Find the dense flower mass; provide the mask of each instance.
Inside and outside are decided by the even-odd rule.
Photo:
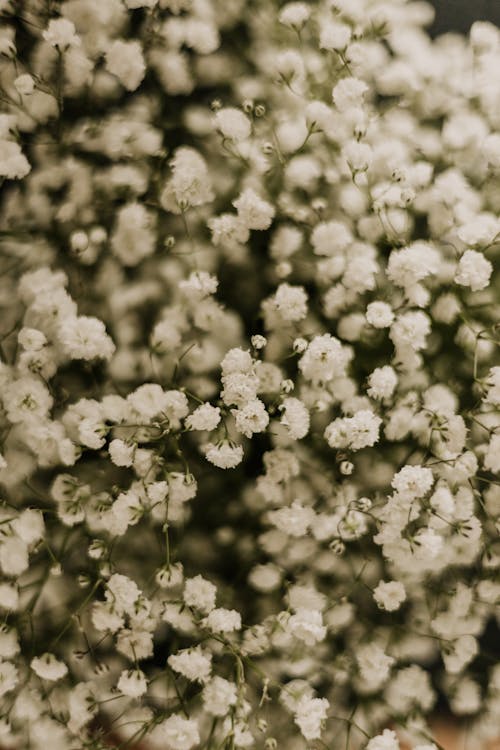
[[[467,38],[453,34],[430,40],[431,7],[411,0],[52,0],[0,1],[0,175],[2,179],[0,234],[0,746],[8,750],[103,750],[107,747],[182,750],[341,748],[347,750],[436,750],[431,719],[437,704],[466,719],[473,748],[500,734],[500,669],[498,664],[500,484],[500,273],[500,31],[488,22],[475,22]]]

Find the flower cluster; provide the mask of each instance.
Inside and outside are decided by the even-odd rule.
[[[475,748],[500,733],[500,672],[496,656],[500,594],[500,394],[499,339],[500,171],[500,30],[485,22],[475,22],[467,39],[452,33],[432,41],[424,29],[433,20],[430,5],[403,0],[251,0],[3,0],[0,36],[0,174],[3,184],[0,230],[0,747],[104,750],[111,745],[176,750],[337,746],[352,750],[434,750],[431,715],[439,699],[458,717],[468,717]]]

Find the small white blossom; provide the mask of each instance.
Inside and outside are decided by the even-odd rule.
[[[179,214],[191,207],[200,206],[213,200],[213,191],[206,163],[202,156],[194,149],[182,146],[176,150],[170,163],[173,176],[168,180],[160,198],[161,204],[166,210],[175,214]]]
[[[367,389],[368,395],[375,399],[387,399],[392,396],[397,386],[398,378],[394,369],[391,366],[388,365],[375,369],[368,378],[369,389]]]
[[[216,633],[226,633],[241,629],[241,614],[235,610],[230,610],[222,608],[217,608],[210,611],[210,612],[203,622],[204,626]]]
[[[330,705],[327,699],[304,696],[298,701],[294,711],[294,720],[300,729],[302,734],[306,740],[320,739],[321,735],[322,724],[327,717],[327,713]]]
[[[97,318],[86,316],[80,316],[62,321],[59,326],[57,334],[59,343],[65,355],[73,359],[93,360],[99,358],[110,359],[115,350],[115,346],[106,332],[103,322]]]
[[[214,676],[211,680],[206,683],[202,693],[204,709],[213,716],[225,716],[230,708],[236,704],[237,700],[237,688],[235,684],[219,676]]]
[[[211,671],[211,658],[210,654],[204,653],[200,646],[194,648],[181,650],[175,654],[170,655],[167,660],[168,663],[171,668],[191,681],[198,681],[204,683],[209,679]]]
[[[187,428],[193,430],[202,430],[211,431],[215,429],[220,422],[221,418],[220,407],[215,407],[208,403],[206,403],[197,407],[193,413],[186,418],[185,423]]]
[[[368,89],[367,83],[355,77],[347,77],[342,79],[333,87],[332,96],[336,108],[342,112],[352,107],[359,106],[363,103],[363,98]]]
[[[386,328],[390,327],[394,319],[394,314],[389,304],[381,301],[377,301],[369,304],[366,311],[366,317],[369,324],[376,328]]]
[[[298,30],[306,23],[310,16],[310,8],[305,3],[296,1],[298,2],[289,2],[281,8],[279,15],[279,20],[283,25],[291,27]]]
[[[386,728],[381,734],[374,737],[369,741],[366,747],[366,750],[400,750],[400,746],[395,732]]]
[[[63,678],[67,674],[68,669],[65,663],[60,661],[51,653],[46,653],[41,656],[33,658],[31,662],[31,669],[41,678],[48,681],[57,681]]]
[[[282,414],[280,421],[287,429],[288,433],[292,439],[299,440],[305,437],[309,431],[310,421],[310,415],[308,409],[300,399],[290,397],[286,397],[283,401],[279,408]]]
[[[467,250],[460,259],[455,275],[455,282],[460,285],[469,287],[473,291],[477,291],[483,289],[488,286],[493,269],[491,262],[485,258],[482,253],[472,250]]]
[[[163,723],[159,725],[160,735],[167,746],[175,750],[189,750],[199,743],[200,739],[198,728],[196,721],[192,719],[187,719],[179,714],[171,714]]]
[[[369,410],[359,410],[353,417],[347,418],[339,418],[330,423],[325,430],[325,438],[331,448],[348,448],[352,450],[359,450],[366,447],[374,445],[379,439],[379,428],[382,423],[382,419]]]
[[[271,204],[264,200],[251,188],[246,188],[233,203],[234,207],[237,209],[238,215],[243,224],[249,229],[260,230],[265,230],[270,226],[275,213],[275,209]]]
[[[138,41],[126,41],[118,39],[112,42],[106,52],[106,67],[109,72],[116,76],[125,88],[130,91],[137,89],[145,74],[146,68],[141,46]]]
[[[203,612],[208,613],[215,607],[216,588],[213,584],[206,580],[200,575],[195,577],[186,579],[183,597],[187,606],[195,608]]]
[[[31,165],[23,154],[20,145],[14,141],[0,138],[0,176],[9,179],[21,179],[27,175],[31,169]]]
[[[269,416],[264,404],[260,399],[252,399],[247,402],[237,409],[232,409],[231,412],[235,419],[235,425],[237,430],[249,438],[255,433],[263,432],[266,428],[269,422]]]
[[[389,611],[396,611],[406,599],[406,593],[404,585],[397,581],[380,581],[373,593],[374,598],[379,608]]]
[[[219,110],[215,115],[216,125],[224,137],[236,141],[241,141],[247,139],[251,133],[251,123],[247,116],[239,110],[231,107],[227,107]]]
[[[225,440],[217,444],[211,443],[206,444],[203,449],[206,459],[211,463],[219,468],[227,469],[236,467],[243,461],[243,450],[242,446],[232,444]]]
[[[141,670],[135,669],[137,670],[123,670],[117,683],[117,688],[122,694],[132,698],[137,698],[143,695],[147,689],[147,682],[144,674]]]
[[[46,29],[43,33],[43,37],[50,45],[63,51],[73,46],[77,46],[81,44],[81,40],[76,34],[76,30],[73,22],[65,18],[57,18],[50,21]]]

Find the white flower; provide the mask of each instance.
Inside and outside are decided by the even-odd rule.
[[[272,524],[282,531],[291,536],[296,537],[303,537],[312,523],[315,516],[314,512],[311,508],[303,506],[299,501],[294,501],[290,507],[284,507],[269,513],[269,519]]]
[[[212,234],[212,241],[215,246],[226,246],[233,247],[248,241],[250,233],[248,228],[237,215],[225,213],[219,216],[211,218],[206,222]]]
[[[233,206],[237,209],[238,215],[243,224],[249,229],[260,230],[265,230],[270,226],[275,213],[274,207],[269,203],[265,201],[251,188],[246,188],[237,199],[233,201]]]
[[[481,710],[482,700],[481,688],[479,684],[471,679],[464,677],[457,685],[453,694],[450,700],[450,707],[455,714],[460,716],[474,714]]]
[[[184,603],[188,606],[200,610],[201,612],[208,613],[215,607],[216,592],[217,590],[215,586],[200,575],[193,578],[187,578],[185,581],[185,586],[183,594]]]
[[[13,628],[9,629],[3,624],[0,628],[0,660],[13,658],[20,650],[20,646],[17,633]]]
[[[219,468],[227,469],[234,468],[240,464],[243,458],[243,446],[231,444],[228,440],[224,440],[216,444],[212,443],[206,444],[203,448],[204,455],[208,461]]]
[[[19,594],[14,584],[6,583],[0,583],[0,610],[10,612],[14,612],[18,610],[19,604]]]
[[[355,416],[348,418],[337,418],[326,427],[324,435],[330,447],[335,448],[348,448],[352,450],[357,450],[374,445],[379,440],[379,428],[382,423],[382,419],[369,410],[360,410],[353,415]]]
[[[347,364],[350,358],[348,350],[343,348],[339,340],[329,334],[322,334],[324,335],[314,337],[299,361],[299,368],[306,379],[315,384],[327,382],[336,377],[344,375]]]
[[[127,400],[142,420],[149,421],[155,417],[164,414],[167,408],[168,402],[167,392],[162,389],[160,385],[153,383],[146,383],[138,388],[127,396]]]
[[[310,415],[308,409],[300,399],[290,397],[286,397],[283,401],[279,408],[282,413],[280,421],[287,429],[288,433],[292,439],[299,440],[305,437],[309,431],[310,421]]]
[[[157,486],[155,494],[164,498],[168,491],[171,499],[175,502],[184,503],[196,496],[197,488],[197,483],[195,479],[192,475],[179,472],[169,472],[168,477],[168,489],[164,493],[164,485]]]
[[[138,669],[133,670],[123,670],[117,683],[117,688],[122,694],[132,698],[137,698],[143,695],[147,690],[147,682],[144,673]]]
[[[365,680],[370,691],[376,690],[388,679],[391,667],[395,663],[395,659],[387,655],[383,649],[375,643],[370,643],[359,646],[356,656],[361,677]]]
[[[402,499],[412,500],[423,497],[431,488],[434,482],[433,474],[431,469],[417,465],[406,465],[398,472],[394,476],[391,482],[391,485]]]
[[[45,385],[40,380],[30,377],[24,377],[5,386],[3,390],[2,396],[8,419],[13,423],[18,423],[32,420],[33,418],[42,419],[46,417],[53,403],[53,399]]]
[[[394,369],[391,366],[387,365],[376,369],[369,375],[368,380],[369,387],[367,391],[369,396],[375,399],[386,399],[392,396],[396,388],[398,382],[398,378]]]
[[[251,125],[250,121],[246,115],[238,109],[231,107],[221,109],[215,114],[216,125],[224,137],[236,141],[241,141],[247,139],[251,133]]]
[[[157,4],[159,0],[124,0],[126,6],[130,9],[135,9],[144,7],[147,8],[154,8]]]
[[[19,144],[14,141],[0,138],[0,177],[4,177],[8,179],[20,179],[26,176],[31,171],[31,166],[21,150]]]
[[[410,288],[417,282],[436,272],[439,264],[439,254],[434,248],[423,242],[416,242],[411,245],[399,250],[393,250],[390,255],[387,267],[387,274],[390,280],[398,286],[405,288]]]
[[[71,21],[65,18],[57,18],[50,21],[42,36],[51,46],[56,47],[63,51],[72,46],[77,46],[81,44],[81,40],[76,34],[75,26]]]
[[[93,626],[99,631],[116,632],[124,626],[124,620],[122,616],[114,611],[112,609],[110,604],[103,602],[95,602],[92,608],[91,618]]]
[[[372,162],[373,156],[372,148],[368,144],[354,140],[353,140],[346,143],[342,148],[342,155],[350,169],[354,172],[362,172],[368,170]]]
[[[368,304],[366,311],[366,317],[369,324],[378,329],[390,327],[394,319],[394,314],[389,304],[381,301],[376,301]]]
[[[230,708],[236,704],[238,695],[237,686],[233,683],[219,676],[215,676],[206,684],[203,690],[202,695],[204,710],[214,716],[225,716],[228,712]]]
[[[273,301],[276,308],[283,319],[288,322],[298,322],[307,316],[307,295],[303,286],[292,286],[286,283],[281,283],[274,296]]]
[[[140,43],[136,40],[128,41],[116,39],[110,45],[106,52],[106,69],[111,73],[117,77],[125,88],[130,91],[137,89],[144,77],[146,71],[146,67]]]
[[[427,335],[431,332],[430,318],[423,311],[409,311],[399,315],[395,321],[391,326],[390,333],[390,337],[396,347],[408,347],[416,351],[418,351],[425,348]]]
[[[484,465],[485,469],[494,473],[500,473],[500,434],[496,434],[491,436],[484,458]]]
[[[196,721],[192,719],[187,719],[178,714],[173,714],[159,725],[160,734],[167,746],[173,750],[189,750],[199,743],[200,738]]]
[[[154,253],[156,240],[154,232],[155,225],[153,217],[141,203],[133,202],[124,205],[118,210],[116,223],[111,238],[111,249],[113,253],[124,266],[134,266]]]
[[[177,149],[170,163],[172,174],[160,196],[161,205],[168,211],[179,214],[191,207],[199,206],[212,201],[214,196],[206,162],[200,154],[192,148],[183,146]]]
[[[397,581],[392,581],[386,582],[381,580],[374,590],[373,595],[376,602],[379,608],[389,611],[396,611],[406,599],[406,593],[404,585]]]
[[[257,565],[249,572],[248,580],[251,586],[258,591],[269,592],[277,589],[281,583],[282,575],[281,571],[277,566],[272,563]]]
[[[156,574],[155,579],[159,586],[166,589],[172,589],[182,585],[184,578],[182,563],[175,563],[159,569]]]
[[[171,668],[191,681],[198,681],[204,683],[209,679],[211,671],[211,655],[202,651],[201,645],[196,647],[182,650],[168,657],[167,662]]]
[[[442,651],[442,656],[445,667],[447,673],[452,674],[458,674],[471,662],[478,653],[479,649],[478,642],[474,636],[466,634],[461,636],[451,644],[447,643]]]
[[[235,425],[237,430],[249,438],[255,433],[263,432],[269,423],[269,416],[264,404],[260,399],[255,398],[242,405],[240,408],[230,410],[235,419]]]
[[[287,622],[287,629],[297,638],[306,644],[311,646],[325,638],[326,634],[326,628],[323,624],[322,614],[318,611],[302,607],[297,609],[296,613],[290,616]]]
[[[485,258],[483,254],[477,251],[471,250],[467,250],[460,259],[455,275],[454,279],[457,284],[469,287],[473,291],[477,291],[486,288],[489,284],[490,279],[493,269],[491,262]]]
[[[136,583],[126,576],[121,574],[115,573],[109,579],[107,583],[107,589],[105,595],[107,600],[119,614],[124,614],[131,611],[134,605],[139,598],[141,593]]]
[[[151,346],[156,352],[165,353],[170,351],[178,347],[182,340],[182,336],[178,326],[174,324],[171,320],[166,319],[160,321],[155,325],[151,335]]]
[[[484,397],[485,402],[496,406],[500,406],[500,366],[491,367],[485,380],[486,388],[486,394]]]
[[[365,750],[400,750],[400,746],[395,732],[386,728],[382,734],[378,735],[369,740]]]
[[[95,317],[79,316],[61,321],[57,330],[58,341],[65,355],[73,359],[93,360],[99,358],[110,360],[115,350],[115,346],[105,329],[104,323]]]
[[[15,665],[8,661],[0,660],[0,697],[14,689],[19,682],[19,676],[18,671]]]
[[[339,50],[344,50],[350,42],[352,33],[349,25],[339,22],[328,22],[321,25],[320,34],[320,49]]]
[[[475,50],[480,52],[493,51],[498,48],[500,41],[500,34],[498,28],[493,24],[487,21],[475,21],[472,25],[469,32],[471,45]]]
[[[188,429],[195,430],[202,430],[211,431],[215,429],[220,422],[221,418],[220,408],[212,406],[210,403],[204,403],[195,409],[193,413],[186,418],[185,424]]]
[[[266,346],[267,342],[267,338],[259,334],[251,336],[251,340],[252,346],[257,350],[263,349]]]
[[[303,58],[301,54],[294,49],[286,49],[273,56],[273,68],[279,80],[283,80],[290,84],[293,80],[298,83],[302,81],[305,71]]]
[[[253,362],[252,356],[249,351],[238,348],[233,348],[228,351],[221,362],[221,368],[224,376],[236,373],[247,373],[252,370]]]
[[[316,698],[305,695],[298,701],[294,711],[294,720],[300,729],[302,734],[306,740],[312,740],[321,738],[321,729],[323,721],[326,719],[329,706],[328,700],[324,698]]]
[[[179,288],[189,300],[195,299],[197,300],[201,300],[210,295],[215,294],[218,286],[218,280],[216,276],[204,271],[195,271],[190,274],[188,278],[179,282]]]
[[[428,528],[418,532],[413,539],[419,548],[419,555],[426,560],[433,560],[441,551],[444,544],[444,539],[433,528]]]
[[[30,545],[44,538],[45,528],[42,512],[34,509],[26,509],[20,513],[18,517],[12,521],[12,527],[17,536],[22,539],[25,544]]]
[[[298,2],[289,2],[280,9],[279,18],[280,23],[298,30],[306,23],[310,16],[311,10],[305,3],[296,1]]]
[[[362,106],[364,94],[368,91],[368,87],[365,82],[354,77],[347,77],[341,79],[335,86],[332,92],[332,96],[334,103],[339,111],[343,112],[349,108]]]
[[[409,713],[411,709],[419,707],[427,712],[433,705],[435,700],[435,695],[432,688],[429,674],[422,668],[417,665],[413,665],[399,670],[389,683],[385,691],[385,698],[390,708],[398,713],[403,714]]]
[[[334,256],[341,253],[346,250],[353,240],[352,234],[348,227],[342,222],[338,221],[330,221],[328,222],[322,222],[316,225],[311,235],[311,242],[315,254],[323,256]]]
[[[65,663],[58,660],[52,653],[44,653],[42,656],[33,658],[31,662],[31,669],[41,678],[48,681],[57,681],[63,678],[67,674],[68,669]]]
[[[241,629],[241,615],[235,610],[230,610],[222,608],[217,608],[210,611],[209,615],[203,620],[203,626],[209,629],[216,633],[221,633],[232,632]]]
[[[111,460],[116,466],[127,467],[132,467],[136,445],[130,445],[119,439],[115,439],[110,442],[108,449]]]
[[[473,218],[464,224],[459,228],[457,233],[460,238],[466,245],[487,246],[491,244],[498,235],[500,231],[500,220],[494,213],[477,213]]]
[[[48,343],[45,335],[42,331],[32,328],[23,327],[19,332],[18,337],[19,344],[27,351],[40,351]]]
[[[26,96],[30,95],[34,92],[35,88],[35,81],[30,74],[22,74],[17,77],[14,81],[14,85],[19,94]]]

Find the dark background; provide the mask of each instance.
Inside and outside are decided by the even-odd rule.
[[[430,31],[434,36],[449,31],[454,31],[466,33],[474,21],[481,20],[487,20],[499,26],[500,26],[500,0],[431,0],[431,4],[435,7],[436,15],[435,21]]]

